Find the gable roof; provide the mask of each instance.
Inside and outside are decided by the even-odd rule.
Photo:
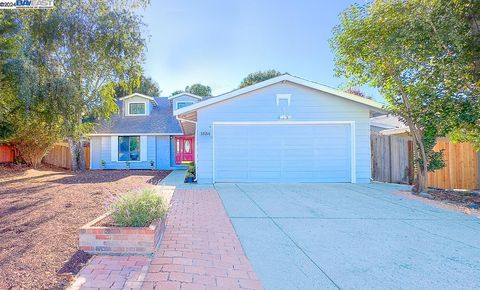
[[[173,115],[171,103],[167,97],[156,97],[152,99],[158,104],[152,108],[150,115],[144,116],[126,116],[123,114],[124,108],[123,109],[124,102],[120,100],[116,102],[120,109],[119,113],[114,115],[108,120],[100,120],[94,129],[94,132],[90,136],[114,135],[129,134],[165,135],[183,135],[183,132],[177,119]]]
[[[147,99],[154,103],[156,106],[157,104],[157,103],[154,97],[153,97],[138,93],[133,93],[133,94],[119,98],[119,100],[123,100],[122,101],[129,98],[138,96],[139,97]]]
[[[174,111],[174,115],[178,115],[190,112],[211,105],[260,89],[274,84],[287,81],[320,91],[324,92],[346,99],[365,105],[381,112],[385,112],[381,103],[336,89],[308,80],[288,74],[285,74],[278,76],[253,85],[238,89],[232,91],[197,103]]]
[[[402,128],[407,127],[398,117],[388,114],[389,115],[384,115],[370,118],[370,125],[373,126],[388,129],[398,128]]]
[[[203,97],[193,94],[185,92],[181,93],[168,97],[169,100],[177,98],[183,96],[187,96],[199,99],[200,100],[204,99],[203,98]]]

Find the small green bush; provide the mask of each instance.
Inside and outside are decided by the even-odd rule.
[[[187,172],[192,174],[194,176],[196,175],[195,168],[195,164],[194,162],[190,162],[188,165],[188,167]]]
[[[129,192],[119,197],[111,206],[113,222],[119,226],[134,227],[139,227],[148,226],[153,221],[157,219],[163,218],[166,214],[168,208],[165,200],[152,189],[144,189],[139,193]]]

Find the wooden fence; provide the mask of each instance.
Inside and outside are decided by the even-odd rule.
[[[479,163],[478,154],[469,143],[461,143],[455,144],[446,139],[439,139],[433,150],[438,151],[443,150],[443,158],[446,164],[445,168],[428,173],[429,186],[441,188],[470,189],[475,189],[480,188],[479,179]]]
[[[410,184],[412,183],[413,174],[411,165],[413,160],[412,155],[413,151],[412,142],[405,137],[381,135],[377,133],[372,133],[371,137],[372,171],[372,177],[375,181]]]
[[[409,137],[390,135],[381,135],[377,133],[372,133],[371,138],[372,170],[372,178],[376,181],[397,183],[412,184],[414,180],[413,151],[413,143]],[[443,169],[437,170],[428,174],[428,186],[449,189],[476,189],[480,188],[479,166],[479,154],[474,150],[470,144],[464,143],[455,144],[447,139],[443,138],[438,140],[434,150],[437,151],[444,149],[444,158],[446,165]]]
[[[13,147],[9,145],[0,145],[0,163],[10,163],[15,161],[15,151]]]
[[[72,160],[70,151],[68,143],[57,143],[42,160],[44,163],[48,164],[67,169],[71,169]],[[84,146],[84,155],[86,163],[86,168],[89,169],[90,167],[90,146]]]

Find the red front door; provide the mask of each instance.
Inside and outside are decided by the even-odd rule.
[[[176,156],[175,154],[176,164],[178,164],[186,163],[194,161],[194,137],[192,136],[178,136],[180,137],[176,137],[175,144]]]

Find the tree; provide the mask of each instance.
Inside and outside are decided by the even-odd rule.
[[[138,93],[153,97],[161,95],[161,91],[157,82],[152,79],[151,77],[147,77],[142,74],[139,83],[134,85],[133,87],[126,84],[120,84],[115,88],[116,92],[115,94],[117,99],[134,93]]]
[[[351,87],[347,89],[346,92],[352,94],[368,99],[372,99],[372,97],[367,95],[362,91],[360,89],[353,87]]]
[[[209,86],[200,84],[201,83],[198,83],[194,84],[185,88],[185,92],[200,96],[211,96],[211,89]]]
[[[155,81],[150,77],[146,77],[142,75],[141,79],[140,80],[140,85],[138,89],[135,90],[139,92],[139,93],[144,94],[150,96],[160,96],[161,92],[161,91],[157,82]]]
[[[352,6],[341,14],[341,24],[334,28],[334,34],[331,43],[336,55],[336,75],[347,77],[352,85],[368,84],[378,88],[388,102],[387,109],[398,116],[408,125],[416,147],[416,182],[412,190],[417,193],[427,189],[427,172],[443,167],[442,152],[433,152],[437,136],[443,136],[463,126],[478,126],[479,113],[478,108],[478,79],[474,70],[471,23],[465,15],[479,1],[419,0],[389,0],[387,1],[375,1],[369,4]]]
[[[182,93],[186,93],[185,92],[184,90],[178,90],[174,91],[171,95],[172,96],[177,95]]]
[[[10,80],[6,79],[5,70],[5,66],[18,50],[18,46],[15,44],[18,42],[17,33],[19,29],[18,25],[15,21],[14,15],[4,11],[0,11],[0,84],[0,141],[4,141],[13,134],[13,130],[12,125],[7,118],[10,112],[9,108],[12,97],[12,94],[14,90],[14,83]]]
[[[172,96],[184,93],[188,93],[193,94],[199,96],[211,96],[211,89],[209,86],[198,83],[197,83],[190,86],[186,86],[185,89],[186,90],[177,90],[173,92],[172,92],[171,96]]]
[[[17,150],[20,156],[27,164],[36,168],[41,164],[41,160],[53,146],[55,142],[61,141],[61,120],[47,100],[47,95],[50,87],[55,81],[45,73],[42,66],[34,65],[36,59],[36,55],[23,54],[20,52],[14,56],[16,57],[4,63],[2,67],[3,75],[1,82],[3,88],[0,93],[0,98],[3,104],[0,113],[0,117],[3,129],[0,135],[0,141],[5,141],[11,143]]]
[[[61,116],[63,133],[67,138],[72,156],[72,170],[85,170],[82,139],[93,127],[93,123],[85,122],[87,117],[106,118],[118,110],[115,100],[115,89],[118,83],[133,87],[139,83],[141,72],[140,64],[143,60],[145,41],[143,34],[143,23],[140,16],[134,13],[136,8],[146,6],[148,0],[102,1],[87,0],[79,1],[56,1],[54,8],[49,10],[32,10],[19,14],[24,26],[22,30],[30,36],[34,53],[38,55],[48,74],[56,81],[49,88],[48,99],[53,109]]]
[[[250,74],[242,80],[239,86],[239,88],[241,88],[246,87],[266,80],[282,75],[280,74],[283,74],[278,71],[271,69],[273,70],[259,71]]]

